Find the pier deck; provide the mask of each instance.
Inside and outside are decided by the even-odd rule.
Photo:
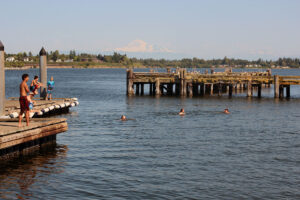
[[[253,88],[257,88],[257,96],[261,98],[261,87],[269,87],[274,84],[274,98],[282,98],[284,95],[284,88],[286,88],[286,97],[290,98],[290,85],[300,85],[300,76],[272,76],[270,70],[263,72],[234,72],[230,71],[222,72],[211,72],[209,75],[208,72],[202,74],[198,72],[189,72],[185,69],[177,68],[175,72],[151,72],[135,72],[131,69],[127,70],[127,96],[136,95],[144,95],[144,85],[149,83],[149,94],[152,95],[198,96],[208,94],[212,95],[215,94],[222,95],[222,93],[228,93],[231,97],[233,90],[237,91],[238,90],[245,91],[248,97],[253,96]]]
[[[24,126],[26,122],[23,122],[23,127],[19,128],[18,125],[18,121],[15,119],[0,119],[0,160],[9,158],[11,156],[15,156],[23,153],[27,153],[31,148],[35,148],[40,146],[45,143],[52,142],[56,140],[56,134],[64,132],[68,130],[68,126],[66,120],[67,119],[46,119],[32,119],[30,122],[30,126]]]

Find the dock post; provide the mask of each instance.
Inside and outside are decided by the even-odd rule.
[[[261,96],[262,84],[259,84],[258,87],[258,98],[261,98]]]
[[[180,95],[180,85],[177,83],[175,83],[175,95]]]
[[[284,89],[283,85],[280,85],[279,88],[279,98],[283,98],[284,94]]]
[[[132,81],[133,77],[133,71],[132,69],[128,69],[127,72],[127,95],[130,96],[134,94],[133,85],[133,79]]]
[[[140,84],[138,83],[134,84],[136,85],[136,95],[139,95],[140,87],[139,88]]]
[[[161,95],[160,86],[160,80],[158,79],[156,79],[155,88],[156,86],[156,92],[155,90],[156,94],[154,95],[159,96]]]
[[[279,77],[280,76],[276,75],[274,77],[274,98],[278,98],[279,96]]]
[[[229,84],[229,97],[232,97],[233,87],[233,85],[231,84]]]
[[[141,95],[144,95],[144,83],[141,83]]]
[[[40,58],[39,56],[40,73],[40,79],[43,86],[41,86],[40,93],[40,97],[44,99],[46,98],[47,90],[47,54],[43,46],[39,53]]]
[[[222,96],[222,84],[220,82],[218,85],[218,96]]]
[[[192,97],[193,95],[193,85],[194,84],[190,83],[188,85],[188,91],[189,97]]]
[[[247,97],[252,97],[253,90],[252,89],[252,81],[248,81],[247,86]]]
[[[5,61],[4,50],[4,46],[0,40],[0,116],[4,114],[5,106]]]
[[[205,85],[206,84],[202,83],[200,85],[200,95],[203,96],[204,96],[205,91],[204,87],[205,89]]]
[[[150,83],[149,86],[149,95],[152,95],[152,83]]]
[[[290,98],[290,85],[287,85],[286,88],[286,98]]]
[[[168,83],[167,86],[167,94],[171,96],[172,96],[173,92],[173,84],[172,83]]]
[[[184,88],[183,90],[184,86],[183,88],[184,83],[183,76],[183,69],[179,69],[179,72],[180,76],[179,74],[180,82],[180,95],[183,96],[183,92]]]
[[[193,95],[198,96],[198,95],[199,91],[198,93],[199,89],[199,85],[196,83],[194,83],[192,87],[193,87]]]
[[[182,96],[186,96],[187,92],[186,89],[187,91],[187,83],[185,79],[186,73],[186,69],[180,69],[180,84],[181,82],[180,87],[180,95]]]
[[[212,84],[214,83],[210,84],[209,89],[210,87],[209,91],[209,95],[213,95],[213,92],[214,84]]]

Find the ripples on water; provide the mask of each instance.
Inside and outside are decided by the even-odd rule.
[[[55,96],[60,97],[78,97],[81,104],[64,117],[68,117],[69,131],[58,136],[56,147],[0,166],[0,198],[6,199],[175,199],[300,199],[300,158],[299,154],[300,146],[299,134],[300,130],[299,120],[300,116],[300,86],[291,88],[292,100],[274,100],[272,91],[264,90],[263,99],[248,99],[243,95],[237,95],[230,99],[228,97],[190,98],[165,97],[155,98],[145,96],[128,98],[125,94],[125,69],[91,69],[87,70],[75,69],[49,69],[49,76],[53,75],[56,81]],[[17,96],[17,85],[22,71],[7,71],[7,96]],[[300,70],[279,71],[273,73],[300,75]],[[176,115],[181,107],[185,108],[187,115],[183,117]],[[118,119],[123,114],[132,119],[124,123]],[[226,107],[230,107],[231,115],[225,115],[220,112]],[[36,75],[37,71],[30,70],[30,76]]]

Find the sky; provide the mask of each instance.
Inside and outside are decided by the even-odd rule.
[[[207,59],[228,57],[233,58],[252,59],[276,59],[280,57],[300,57],[300,0],[294,0],[109,0],[39,0],[0,0],[0,39],[5,47],[7,53],[28,52],[38,53],[42,46],[48,51],[58,50],[63,53],[74,49],[78,52],[99,53],[107,53],[115,51],[125,53],[130,56],[175,59],[197,57]]]

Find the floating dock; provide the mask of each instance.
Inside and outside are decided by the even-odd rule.
[[[261,92],[263,87],[269,88],[274,84],[274,98],[284,98],[284,89],[286,90],[285,94],[286,98],[290,98],[290,85],[300,85],[300,76],[277,76],[279,75],[272,76],[270,69],[265,72],[232,72],[232,70],[227,70],[224,72],[215,72],[212,69],[209,74],[207,69],[205,73],[202,73],[195,71],[188,72],[186,68],[178,68],[173,72],[169,69],[165,72],[135,72],[131,69],[127,70],[127,96],[138,95],[145,95],[144,86],[149,84],[149,95],[153,95],[158,96],[162,95],[177,96],[197,96],[212,95],[216,94],[220,96],[225,93],[231,97],[234,90],[243,92],[245,91],[248,97],[253,97],[253,89],[257,89],[257,96],[261,98]]]
[[[23,122],[23,127],[19,128],[18,125],[18,120],[14,119],[0,119],[0,160],[4,160],[21,155],[28,154],[34,149],[41,147],[42,145],[52,143],[56,141],[56,135],[63,132],[67,131],[68,127],[66,119],[46,119],[30,119],[30,126],[24,126],[26,122]]]
[[[39,118],[57,114],[65,113],[69,112],[69,108],[74,107],[79,105],[78,98],[55,98],[55,99],[44,101],[46,100],[33,99],[37,102],[35,103],[33,112],[30,112],[30,118]],[[18,98],[9,98],[11,99],[5,101],[5,104],[4,115],[0,117],[1,118],[3,119],[18,118],[20,110],[20,107]]]

